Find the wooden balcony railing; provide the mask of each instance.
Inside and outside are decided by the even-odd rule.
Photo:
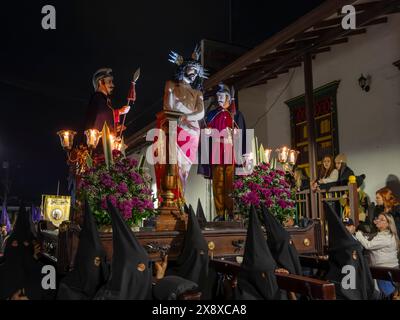
[[[351,217],[357,227],[359,220],[359,199],[356,181],[351,177],[347,186],[336,186],[321,190],[314,191],[308,190],[301,191],[296,193],[296,203],[297,215],[296,220],[298,221],[303,218],[314,219],[320,220],[322,232],[321,233],[322,238],[321,240],[324,247],[327,243],[327,234],[328,230],[325,217],[326,204],[330,206],[343,218],[344,208],[341,202],[346,202],[345,206],[349,213],[349,217]],[[316,197],[317,209],[314,211],[311,210],[311,197]]]

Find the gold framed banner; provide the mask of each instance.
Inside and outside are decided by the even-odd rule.
[[[42,211],[43,209],[44,220],[49,221],[55,226],[58,227],[64,221],[69,220],[70,214],[71,201],[71,197],[69,196],[46,195],[42,195]]]

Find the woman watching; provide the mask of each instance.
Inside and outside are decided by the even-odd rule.
[[[293,187],[294,187],[296,191],[302,191],[310,188],[310,184],[309,179],[306,174],[303,168],[297,168],[294,170],[293,179]]]
[[[370,262],[370,266],[394,268],[398,268],[399,266],[398,256],[400,245],[396,227],[392,216],[387,213],[381,213],[374,221],[379,233],[369,241],[360,230],[356,234],[356,238],[367,251],[369,254]],[[387,297],[391,296],[395,291],[395,287],[391,281],[378,280],[377,284],[381,292]]]
[[[338,176],[339,174],[337,169],[335,169],[334,164],[333,157],[329,155],[325,155],[323,159],[320,168],[317,180],[313,182],[312,187],[313,190],[315,190],[322,184],[326,184],[335,182],[338,180]]]
[[[376,199],[377,209],[374,213],[374,218],[382,211],[391,215],[394,219],[398,235],[400,231],[400,202],[394,195],[390,188],[384,187],[376,192]],[[381,210],[378,209],[381,208]]]
[[[338,174],[337,185],[342,186],[348,185],[349,177],[354,175],[354,171],[347,166],[347,156],[344,154],[338,154],[335,159],[335,166],[338,171]]]

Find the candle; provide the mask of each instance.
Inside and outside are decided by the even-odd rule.
[[[98,144],[101,134],[97,129],[89,129],[85,131],[86,139],[87,146],[90,148],[96,148]]]
[[[282,147],[276,150],[278,154],[278,161],[281,163],[286,163],[288,159],[288,157],[289,149],[285,146]]]
[[[289,150],[289,157],[288,161],[290,165],[294,165],[296,163],[299,152],[295,150]]]
[[[265,161],[266,163],[270,163],[270,161],[272,153],[272,149],[265,149],[264,154],[265,152]]]
[[[62,131],[58,131],[57,133],[60,139],[60,142],[63,148],[67,150],[71,150],[73,145],[73,140],[76,133],[76,132],[69,130],[60,130]]]
[[[68,148],[70,144],[70,140],[69,138],[70,136],[68,131],[66,132],[65,133],[63,139],[64,137],[63,146],[64,146]]]

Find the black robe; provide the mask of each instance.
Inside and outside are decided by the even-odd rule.
[[[59,289],[57,299],[62,300],[89,300],[93,298],[101,286],[105,284],[106,280],[108,279],[109,267],[106,261],[106,253],[102,245],[90,207],[86,200],[85,205],[85,213],[83,226],[79,236],[79,243],[75,259],[75,265],[72,271],[68,272],[66,276],[62,280],[59,285]]]
[[[102,300],[146,300],[152,298],[152,271],[149,259],[147,253],[137,240],[133,232],[128,226],[117,209],[112,205],[110,201],[107,201],[108,207],[108,212],[111,214],[113,234],[113,255],[111,265],[111,271],[109,279],[105,285],[100,289],[96,295],[95,299]]]
[[[326,218],[328,222],[328,236],[329,268],[326,279],[334,283],[335,285],[337,299],[346,300],[373,300],[378,299],[380,293],[375,290],[374,284],[367,261],[364,257],[362,246],[350,233],[338,217],[337,213],[332,210],[331,206],[325,206]],[[349,288],[349,289],[342,287],[342,280],[347,274],[342,272],[344,266],[353,266],[355,270],[355,289]]]
[[[34,258],[34,242],[36,239],[32,231],[32,222],[30,213],[26,211],[25,206],[21,204],[15,225],[9,238],[7,238],[4,254],[4,262],[0,268],[0,299],[7,299],[18,290],[23,289],[26,296],[31,300],[50,300],[54,298],[55,290],[52,289],[46,290],[42,288],[42,280],[45,275],[41,273],[44,265],[41,261]]]
[[[198,285],[192,281],[176,276],[166,276],[159,280],[153,287],[153,298],[156,300],[176,300],[184,293],[189,291],[193,291],[198,289]]]
[[[253,205],[250,211],[249,224],[247,232],[244,254],[240,272],[239,272],[237,285],[234,292],[235,299],[240,300],[280,300],[280,291],[275,274],[276,264],[269,249],[261,227],[259,219]]]
[[[111,131],[114,129],[114,116],[113,111],[109,97],[104,94],[100,92],[95,92],[91,97],[87,110],[85,122],[85,129],[98,129],[101,133],[104,123],[106,122]]]
[[[204,229],[207,223],[207,219],[206,219],[202,205],[200,199],[198,199],[198,202],[196,212],[196,217],[198,221],[201,228]]]
[[[168,275],[175,275],[186,279],[196,283],[202,293],[202,299],[211,299],[213,287],[216,280],[216,276],[213,271],[209,266],[208,245],[201,231],[197,218],[196,218],[192,207],[190,205],[187,229],[184,237],[184,241],[181,253],[177,259],[175,267],[168,271]]]
[[[302,270],[300,262],[298,253],[294,245],[290,235],[276,218],[276,217],[271,214],[265,206],[263,206],[263,214],[267,235],[267,242],[272,255],[279,267],[288,270],[291,274],[302,275]]]

